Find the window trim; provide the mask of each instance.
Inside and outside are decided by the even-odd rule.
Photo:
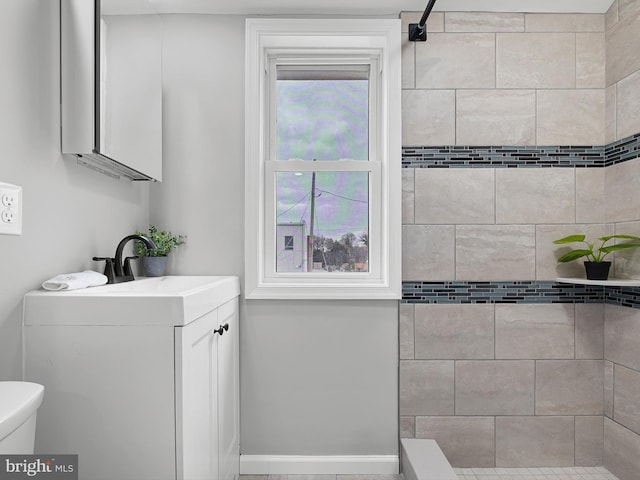
[[[400,20],[368,20],[320,19],[275,19],[255,18],[246,20],[245,166],[245,296],[249,299],[400,299],[401,295],[401,134]],[[275,172],[297,170],[336,171],[336,165],[346,161],[305,162],[301,161],[277,161],[272,156],[269,127],[273,113],[270,90],[276,82],[269,82],[274,57],[280,62],[290,56],[290,64],[305,64],[310,57],[321,65],[335,65],[337,60],[346,65],[361,63],[368,55],[379,63],[371,74],[379,77],[378,114],[371,125],[370,134],[380,137],[368,161],[354,160],[343,164],[347,171],[362,170],[375,173],[370,175],[370,232],[371,244],[369,272],[342,272],[336,275],[312,273],[276,274],[265,268],[266,248],[274,248],[273,241],[266,241],[267,221],[273,223],[275,214],[268,206],[267,195],[275,195]],[[275,232],[276,224],[270,229]]]

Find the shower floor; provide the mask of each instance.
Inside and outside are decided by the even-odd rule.
[[[536,468],[454,468],[459,480],[619,480],[605,468],[601,467],[558,467]]]
[[[454,468],[459,480],[619,480],[602,466],[598,467],[559,467],[537,468]],[[403,480],[402,475],[241,475],[239,480]]]

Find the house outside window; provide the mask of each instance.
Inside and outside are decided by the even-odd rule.
[[[401,191],[400,182],[400,22],[392,20],[305,20],[305,29],[299,29],[299,20],[271,19],[247,19],[246,133],[246,298],[399,298],[401,289],[400,268]]]

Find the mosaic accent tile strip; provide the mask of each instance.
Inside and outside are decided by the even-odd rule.
[[[514,168],[575,167],[582,168],[605,167],[640,157],[640,133],[603,146],[427,146],[407,146],[402,148],[402,168]]]
[[[603,303],[640,309],[640,287],[608,287],[584,285],[563,284],[552,281],[492,281],[480,282],[458,281],[432,282],[424,281],[404,281],[403,286],[403,295],[401,303],[408,304],[476,304],[499,303],[533,304],[566,303]]]
[[[605,287],[605,303],[615,305],[633,308],[640,308],[640,288],[634,287]]]
[[[609,166],[640,157],[640,133],[639,133],[609,144],[605,146],[605,160],[606,158],[605,166]]]
[[[605,299],[604,287],[599,286],[563,284],[552,281],[492,281],[482,282],[460,281],[430,282],[422,281],[404,281],[403,286],[402,304],[475,304],[498,303],[518,303],[522,304],[541,303],[603,303]]]
[[[543,146],[539,147],[531,146],[439,146],[435,147],[403,147],[402,156],[402,168],[481,168],[568,167],[605,167],[605,147],[599,146]]]

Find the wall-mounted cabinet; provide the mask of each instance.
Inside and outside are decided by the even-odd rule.
[[[82,164],[114,177],[124,176],[133,180],[162,180],[162,72],[161,67],[162,21],[148,0],[61,0],[61,99],[62,153],[72,155]]]

